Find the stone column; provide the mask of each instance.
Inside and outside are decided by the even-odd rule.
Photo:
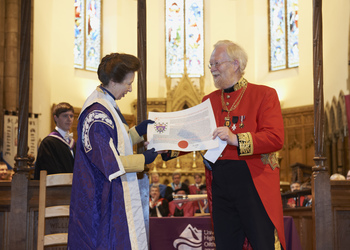
[[[324,138],[324,107],[323,84],[323,46],[322,23],[322,0],[313,0],[313,65],[314,87],[314,119],[315,151],[315,155],[314,159],[315,165],[313,168],[312,185],[312,203],[314,235],[313,234],[314,244],[314,249],[321,250],[333,250],[334,243],[333,245],[334,238],[332,209],[331,204],[331,196],[330,183],[328,171],[326,164],[326,158],[323,154]]]
[[[19,55],[18,50],[19,46],[18,42],[19,32],[19,0],[5,0],[5,49],[4,82],[4,109],[11,111],[17,111],[18,107],[18,67]]]
[[[4,68],[5,40],[5,0],[0,0],[0,99],[4,101]],[[4,119],[3,121],[4,113],[4,108],[3,101],[0,101],[0,152],[2,152],[3,140],[3,129]]]

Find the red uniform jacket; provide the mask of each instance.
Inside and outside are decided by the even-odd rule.
[[[198,188],[195,184],[191,184],[189,187],[189,193],[192,194],[199,194],[200,192],[199,186]]]
[[[238,84],[248,85],[239,104],[236,109],[230,112],[230,119],[231,123],[230,128],[233,133],[237,134],[239,142],[239,147],[227,145],[222,154],[218,160],[245,160],[248,166],[255,186],[262,202],[267,212],[277,231],[279,239],[284,249],[286,249],[283,220],[283,211],[280,190],[279,168],[277,158],[273,153],[281,149],[284,142],[284,128],[280,105],[276,91],[270,87],[248,83],[242,78]],[[217,90],[204,97],[203,101],[210,98],[213,109],[217,127],[224,126],[227,112],[223,111],[221,98],[222,90]],[[228,108],[230,108],[245,87],[239,89],[230,93],[224,93],[224,103],[229,103]],[[208,197],[211,206],[211,171],[206,170],[206,174]],[[237,123],[233,127],[232,116],[238,117]]]

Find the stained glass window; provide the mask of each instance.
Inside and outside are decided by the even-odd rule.
[[[188,74],[191,77],[198,77],[204,74],[203,60],[204,56],[203,29],[203,0],[166,0],[166,22],[165,20],[166,28],[166,75],[172,77],[181,77],[185,70],[185,60]]]
[[[288,28],[288,67],[295,67],[299,66],[299,43],[298,39],[299,37],[298,16],[298,0],[288,0],[287,3]]]
[[[75,11],[75,22],[74,31],[75,35],[74,54],[74,64],[76,68],[80,68],[80,69],[84,68],[84,44],[85,46],[84,37],[84,0],[75,0],[75,5],[74,3]]]
[[[296,67],[299,65],[298,32],[299,34],[298,23],[298,0],[269,0],[270,34],[270,70],[273,71],[284,69],[292,67]]]
[[[101,52],[101,0],[75,0],[75,35],[74,58],[74,64],[76,68],[84,69],[94,71],[96,71],[100,62]]]

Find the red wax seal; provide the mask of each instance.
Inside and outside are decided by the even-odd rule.
[[[178,145],[179,147],[184,149],[188,147],[188,142],[184,140],[183,140],[179,142]]]

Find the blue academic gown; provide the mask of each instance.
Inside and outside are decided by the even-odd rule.
[[[126,173],[120,159],[121,155],[132,154],[132,147],[128,134],[115,109],[115,102],[107,95],[96,90],[85,103],[79,118],[78,131],[78,139],[76,153],[70,209],[68,245],[69,249],[148,249],[140,195],[136,173]]]

